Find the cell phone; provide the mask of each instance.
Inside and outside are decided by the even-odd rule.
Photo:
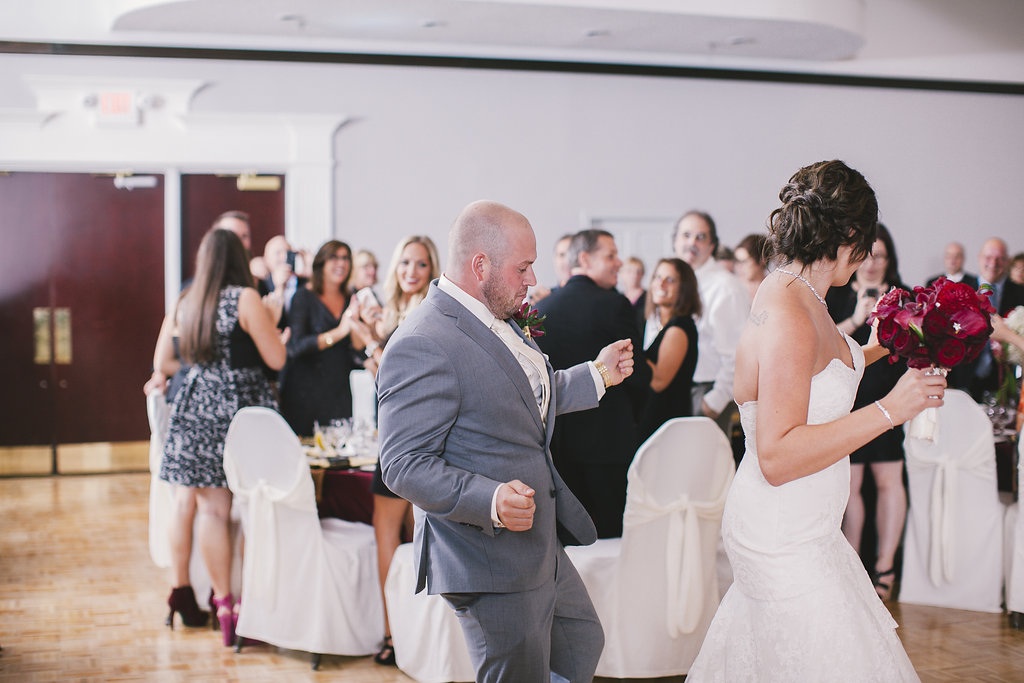
[[[870,287],[865,289],[865,296],[873,298],[878,298],[880,294],[880,290],[874,287]]]
[[[357,300],[362,307],[371,307],[380,305],[371,287],[365,287],[357,292],[356,295]]]
[[[293,272],[296,270],[296,259],[299,253],[295,251],[288,251],[286,255],[286,261],[289,266]]]

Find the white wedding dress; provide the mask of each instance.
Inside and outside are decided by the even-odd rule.
[[[722,531],[735,580],[722,601],[697,658],[687,676],[687,683],[706,681],[776,681],[790,683],[796,681],[919,681],[895,631],[897,625],[879,598],[859,558],[840,530],[849,494],[850,466],[848,457],[819,472],[775,488],[762,475],[756,449],[756,400],[739,406],[746,442],[746,453],[735,476],[724,511]],[[846,337],[855,364],[853,369],[837,358],[811,379],[808,424],[829,423],[849,413],[865,366],[861,347]]]

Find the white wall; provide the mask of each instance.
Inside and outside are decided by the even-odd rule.
[[[878,193],[883,219],[895,235],[905,279],[914,284],[940,268],[943,243],[956,238],[967,244],[970,266],[984,237],[1001,234],[1015,251],[1024,250],[1024,191],[1024,97],[1016,96],[690,79],[406,67],[0,55],[0,137],[14,110],[31,110],[36,104],[20,76],[50,74],[102,77],[199,78],[210,82],[191,103],[195,114],[322,114],[349,119],[334,135],[335,175],[334,226],[291,226],[293,234],[333,234],[358,247],[369,247],[386,264],[394,242],[414,231],[431,235],[445,252],[447,227],[463,205],[482,196],[502,201],[526,213],[538,233],[541,281],[551,281],[550,250],[556,235],[579,228],[586,216],[672,216],[697,206],[716,217],[723,242],[733,244],[746,233],[761,230],[783,184],[799,166],[825,158],[841,158],[864,173]],[[0,146],[0,167],[12,161]]]

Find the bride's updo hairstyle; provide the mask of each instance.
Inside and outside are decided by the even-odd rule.
[[[853,247],[851,258],[857,263],[868,256],[876,239],[878,212],[877,201],[873,190],[862,175],[839,160],[819,162],[802,168],[794,174],[780,192],[781,207],[774,210],[769,217],[769,241],[766,251],[777,265],[797,261],[806,265],[822,259],[836,260],[839,247],[848,245]]]

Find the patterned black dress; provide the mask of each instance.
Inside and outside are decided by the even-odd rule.
[[[264,365],[253,340],[238,324],[238,303],[243,287],[229,286],[221,291],[218,307],[216,327],[218,353],[215,361],[190,367],[172,404],[167,438],[159,477],[169,482],[190,487],[226,487],[226,481],[223,465],[224,442],[231,419],[240,408],[251,406],[263,406],[277,409],[277,402],[264,370]]]

